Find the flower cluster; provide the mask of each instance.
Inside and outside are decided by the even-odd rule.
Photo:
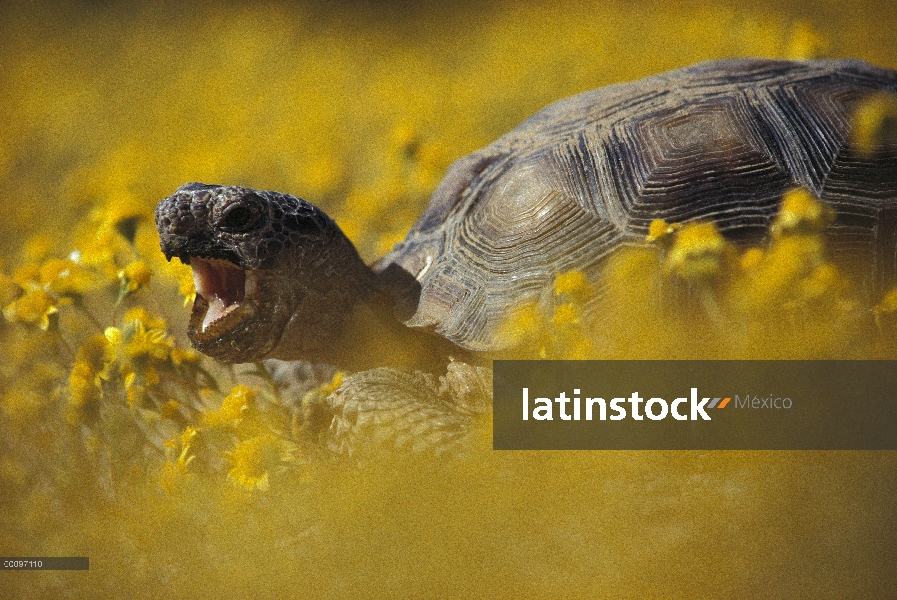
[[[40,238],[34,240],[22,265],[0,279],[7,342],[17,340],[11,362],[1,375],[11,391],[1,398],[4,416],[23,453],[34,452],[28,430],[38,423],[70,432],[58,441],[76,448],[45,448],[43,452],[74,451],[85,460],[80,471],[113,494],[134,477],[156,477],[161,491],[175,495],[193,483],[196,472],[215,473],[238,490],[267,490],[288,466],[301,462],[291,426],[295,416],[277,402],[278,389],[261,363],[252,374],[223,370],[175,337],[168,327],[168,318],[182,319],[180,303],[170,302],[178,291],[189,301],[196,297],[189,268],[159,260],[159,250],[141,248],[140,237],[148,233],[144,215],[129,216],[112,209],[93,212],[87,220],[96,225],[72,237],[76,247],[64,258],[54,257]],[[55,475],[47,474],[42,486],[60,485]]]
[[[723,358],[800,357],[808,358],[877,356],[892,340],[885,336],[864,339],[860,332],[874,321],[881,327],[894,321],[897,291],[888,294],[871,310],[876,297],[861,294],[854,278],[831,259],[826,247],[825,229],[835,218],[833,210],[801,188],[785,193],[778,212],[770,224],[767,245],[738,248],[726,239],[711,222],[680,224],[656,220],[650,224],[643,248],[623,248],[610,257],[600,272],[588,274],[578,270],[556,274],[553,297],[525,303],[510,313],[500,332],[505,344],[533,358],[562,358],[566,359],[643,357]],[[694,338],[698,331],[703,342],[688,349],[680,340]]]

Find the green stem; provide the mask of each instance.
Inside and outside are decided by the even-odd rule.
[[[55,332],[62,346],[69,358],[73,364],[75,360],[76,354],[71,346],[67,341],[62,335],[61,332]]]

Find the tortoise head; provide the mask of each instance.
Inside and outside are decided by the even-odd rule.
[[[197,294],[187,332],[192,344],[202,352],[224,362],[246,362],[269,358],[314,358],[314,346],[333,332],[347,304],[351,305],[364,286],[354,279],[361,277],[363,284],[369,271],[333,220],[312,204],[289,195],[240,187],[186,183],[156,206],[155,219],[162,250],[169,260],[174,256],[192,267]]]

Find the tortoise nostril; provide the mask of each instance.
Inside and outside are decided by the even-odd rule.
[[[190,211],[196,218],[201,219],[205,219],[208,215],[209,212],[208,205],[204,202],[205,198],[200,200],[194,200],[190,205]]]

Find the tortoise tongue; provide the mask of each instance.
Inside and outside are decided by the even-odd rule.
[[[225,260],[203,259],[196,257],[191,257],[190,261],[193,271],[194,284],[198,295],[205,299],[208,304],[208,308],[203,319],[202,331],[206,330],[210,324],[225,316],[240,306],[244,299],[246,291],[246,274],[244,270]]]

